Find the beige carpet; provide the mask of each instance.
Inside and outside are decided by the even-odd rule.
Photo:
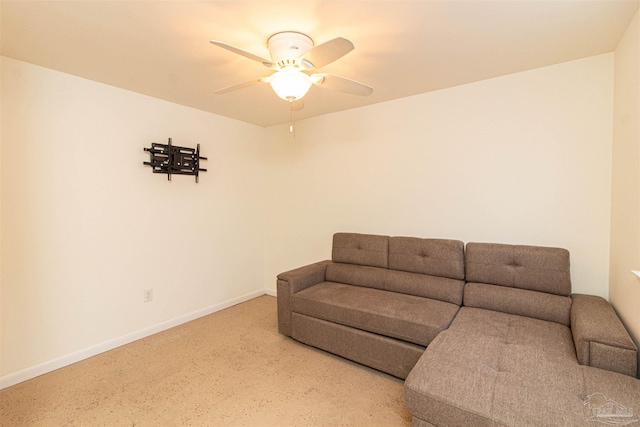
[[[0,425],[5,426],[169,426],[179,425],[210,426],[409,426],[412,420],[403,403],[403,381],[293,341],[277,333],[276,298],[264,296],[155,335],[0,391]]]

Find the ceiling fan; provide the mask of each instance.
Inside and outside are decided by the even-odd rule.
[[[271,60],[266,59],[223,42],[214,40],[209,41],[215,45],[260,63],[276,72],[267,76],[239,83],[217,90],[215,94],[222,94],[259,84],[269,83],[279,97],[292,103],[299,104],[301,99],[313,85],[361,96],[372,95],[373,89],[365,84],[346,78],[329,74],[311,72],[327,65],[342,57],[355,48],[350,40],[340,37],[331,40],[314,47],[314,41],[308,36],[298,32],[289,31],[274,34],[267,40],[267,46],[270,52]]]

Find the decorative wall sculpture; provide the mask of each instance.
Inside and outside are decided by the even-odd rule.
[[[199,180],[199,172],[202,171],[206,172],[208,170],[200,168],[200,160],[207,160],[207,157],[200,157],[200,143],[195,149],[191,148],[176,146],[172,145],[172,140],[170,137],[167,144],[152,143],[150,148],[144,148],[144,151],[149,152],[150,156],[150,161],[143,163],[152,167],[152,172],[167,174],[169,182],[172,174],[189,175],[194,175],[196,184]]]

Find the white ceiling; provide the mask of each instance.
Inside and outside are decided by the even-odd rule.
[[[268,59],[266,41],[272,33],[289,30],[306,33],[318,44],[340,36],[350,39],[356,46],[355,50],[320,71],[362,81],[375,89],[373,95],[365,98],[313,86],[305,99],[305,108],[295,114],[300,119],[390,100],[562,62],[613,51],[639,5],[639,0],[588,0],[362,1],[239,1],[57,1],[1,0],[0,5],[0,51],[2,55],[173,102],[262,126],[287,122],[290,118],[288,104],[277,97],[268,85],[261,85],[222,95],[213,94],[215,90],[242,81],[268,75],[272,72],[257,63],[210,44],[211,39],[221,40]]]

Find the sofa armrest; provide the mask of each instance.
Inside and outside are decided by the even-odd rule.
[[[332,262],[327,260],[302,267],[282,273],[277,276],[277,298],[278,320],[278,332],[291,337],[291,296],[295,293],[299,292],[307,288],[324,281],[325,277],[326,265]]]
[[[572,294],[571,319],[571,326],[578,362],[583,365],[592,366],[625,374],[633,377],[637,376],[637,348],[627,331],[610,304],[603,298],[591,295]]]

